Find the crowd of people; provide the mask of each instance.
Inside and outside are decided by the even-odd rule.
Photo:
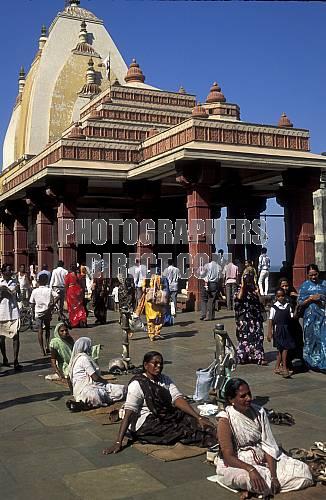
[[[171,261],[163,272],[156,268],[149,273],[138,260],[129,270],[128,276],[109,281],[102,275],[93,278],[87,267],[72,265],[69,271],[64,268],[64,263],[60,261],[52,272],[44,265],[37,274],[33,267],[28,274],[22,265],[16,275],[9,265],[2,266],[0,282],[0,344],[4,367],[10,365],[6,353],[5,338],[13,339],[14,355],[14,368],[17,372],[22,368],[18,361],[20,304],[30,304],[35,318],[39,342],[43,355],[50,355],[53,372],[47,379],[67,381],[76,404],[85,410],[124,401],[124,414],[115,443],[104,450],[103,454],[118,453],[124,448],[126,439],[155,445],[193,444],[207,448],[219,443],[220,453],[216,463],[217,482],[227,487],[242,491],[242,498],[248,498],[253,493],[267,495],[306,488],[313,483],[311,473],[307,465],[286,455],[276,444],[265,410],[254,404],[248,383],[241,379],[230,379],[224,388],[225,408],[217,416],[217,424],[197,412],[169,377],[163,373],[164,361],[161,353],[154,351],[145,353],[141,372],[133,376],[127,385],[110,383],[102,374],[98,364],[100,345],[93,346],[90,338],[82,336],[76,340],[69,333],[70,328],[87,326],[89,303],[93,309],[96,324],[106,324],[109,301],[112,296],[114,309],[119,311],[120,323],[123,334],[123,358],[128,359],[132,323],[145,316],[148,336],[151,342],[160,339],[162,327],[173,323],[177,308],[177,296],[181,274]],[[297,292],[286,277],[280,279],[269,314],[267,340],[272,341],[278,353],[274,374],[291,377],[293,359],[302,358],[309,368],[326,371],[326,321],[325,317],[326,282],[320,280],[317,266],[311,263],[307,270],[307,278]],[[227,309],[234,310],[238,364],[254,363],[261,365],[267,364],[264,351],[264,324],[266,313],[262,298],[268,291],[269,258],[263,248],[257,272],[252,262],[246,261],[241,271],[240,263],[223,261],[223,251],[219,251],[219,261],[211,261],[199,270],[203,283],[201,320],[213,320],[219,295],[226,298]],[[55,326],[53,338],[50,339],[51,310],[55,301],[62,313],[66,304],[70,322],[60,321]]]

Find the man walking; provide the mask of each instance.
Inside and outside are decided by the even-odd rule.
[[[65,290],[64,284],[65,280],[65,276],[67,275],[68,271],[64,268],[64,264],[62,260],[59,260],[57,267],[53,270],[50,282],[50,289],[57,293],[59,297],[59,307],[60,313],[63,313],[64,306]]]
[[[224,268],[223,273],[226,292],[227,306],[227,310],[233,310],[234,300],[234,296],[237,290],[237,286],[239,274],[238,266],[231,262],[229,262]]]
[[[13,275],[12,269],[10,265],[4,265],[2,268],[2,276],[0,279],[0,348],[3,359],[3,366],[10,366],[6,353],[5,337],[13,339],[14,361],[14,367],[15,371],[20,371],[22,368],[18,361],[20,343],[19,334],[19,311],[17,301],[17,294],[19,291],[19,286]]]
[[[139,259],[135,259],[135,265],[131,266],[128,270],[128,274],[129,274],[133,277],[136,293],[136,303],[138,306],[138,303],[142,295],[142,288],[144,279],[145,279],[147,274],[145,265],[141,264]]]
[[[259,258],[258,269],[258,276],[259,274],[258,282],[259,290],[261,295],[263,296],[268,294],[269,279],[270,259],[267,255],[267,248],[263,247],[261,250],[261,254]]]
[[[204,266],[202,271],[199,273],[202,278],[204,278],[205,283],[204,287],[207,292],[207,300],[202,300],[201,305],[201,315],[200,319],[206,321],[215,320],[215,307],[216,301],[219,291],[219,283],[221,272],[221,268],[219,264],[212,259],[209,263]]]
[[[31,290],[32,286],[31,281],[25,269],[25,264],[21,264],[17,276],[18,282],[20,289],[21,300],[23,304],[24,304],[28,303],[31,292]]]
[[[171,313],[173,317],[174,316],[175,316],[177,309],[177,305],[178,283],[181,276],[180,270],[176,267],[173,264],[173,263],[172,259],[168,259],[168,267],[164,270],[163,274],[167,279],[169,284],[170,296],[170,300],[174,305],[174,312],[172,307]]]

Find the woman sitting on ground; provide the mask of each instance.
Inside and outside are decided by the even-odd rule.
[[[70,361],[72,352],[74,345],[74,339],[70,336],[69,331],[67,327],[63,322],[59,322],[56,326],[54,332],[54,336],[50,342],[51,360],[51,364],[55,374],[46,376],[47,379],[54,380],[65,379],[68,375],[68,368]]]
[[[145,354],[143,362],[143,373],[132,378],[129,384],[125,406],[125,415],[120,427],[119,433],[115,444],[110,448],[102,450],[104,454],[117,453],[121,451],[123,439],[128,429],[132,438],[143,443],[171,445],[179,441],[184,444],[197,444],[204,447],[216,444],[216,428],[207,418],[202,417],[189,405],[171,379],[167,376],[162,374],[163,366],[163,356],[154,350]]]
[[[220,445],[221,455],[217,462],[216,470],[219,482],[223,486],[243,491],[242,499],[249,498],[250,493],[262,494],[264,497],[278,493],[298,490],[311,486],[313,482],[309,468],[305,463],[291,458],[284,454],[279,448],[273,436],[265,410],[253,404],[250,388],[244,380],[237,378],[228,381],[225,388],[226,409],[218,414],[218,441]]]
[[[91,407],[95,407],[106,406],[120,400],[125,398],[126,389],[124,385],[112,384],[108,383],[105,379],[101,377],[101,373],[100,369],[91,356],[92,348],[91,339],[84,337],[80,337],[75,343],[73,348],[70,362],[68,370],[74,398],[77,402],[81,401],[87,404]]]

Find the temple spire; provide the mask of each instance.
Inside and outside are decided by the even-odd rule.
[[[92,58],[93,57],[91,57],[88,62],[88,67],[86,73],[86,82],[79,94],[85,96],[85,95],[90,96],[96,95],[100,93],[101,90],[100,87],[96,81],[96,73],[94,69],[94,62]]]
[[[91,84],[95,83],[95,77],[94,62],[92,58],[90,58],[88,62],[88,68],[86,72],[86,82],[87,84]]]
[[[39,39],[39,50],[42,50],[47,40],[47,29],[45,25],[43,25],[41,29],[41,35]]]
[[[87,25],[85,21],[83,20],[81,24],[79,35],[79,43],[87,43]]]
[[[26,76],[25,71],[23,66],[22,65],[19,74],[18,84],[19,90],[19,94],[22,94],[23,92],[26,80]]]

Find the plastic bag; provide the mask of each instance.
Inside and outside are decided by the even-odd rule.
[[[145,326],[139,317],[133,314],[129,320],[129,327],[131,331],[136,332],[145,331]]]
[[[196,372],[196,385],[195,392],[193,398],[196,401],[207,401],[209,398],[209,391],[213,385],[215,375],[216,367],[216,361],[214,360],[209,366],[208,368],[202,369],[198,369]]]

